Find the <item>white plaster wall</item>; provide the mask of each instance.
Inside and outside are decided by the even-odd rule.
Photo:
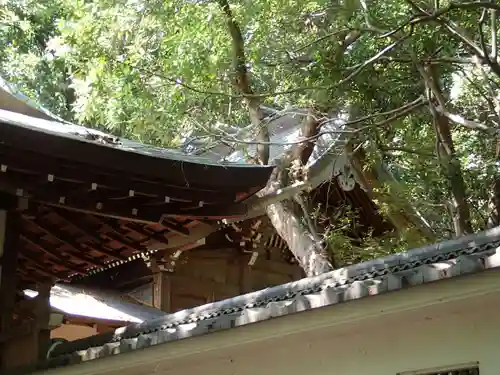
[[[220,352],[209,352],[172,360],[127,368],[126,374],[212,375],[395,375],[399,372],[460,364],[468,362],[480,361],[480,375],[498,375],[500,367],[500,293],[413,311],[394,314],[357,323],[338,326],[332,329],[325,329],[273,339],[255,344],[248,344]],[[239,330],[234,330],[233,334],[237,335]]]
[[[480,361],[480,375],[498,375],[500,366],[500,315],[500,295],[478,298],[443,306],[371,319],[362,323],[345,325],[334,329],[314,332],[278,340],[262,349],[254,348],[249,356],[236,355],[226,370],[216,372],[221,375],[255,375],[256,371],[261,375],[270,374],[307,375],[396,375],[398,372],[453,365],[467,362]],[[195,373],[202,374],[201,369]]]
[[[500,272],[492,271],[469,277],[453,279],[334,306],[327,307],[199,337],[195,337],[86,363],[50,371],[53,375],[88,375],[92,374],[121,375],[302,375],[394,375],[406,371],[449,366],[478,361],[481,375],[496,375],[500,373]]]

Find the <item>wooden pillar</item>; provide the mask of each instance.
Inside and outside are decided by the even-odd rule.
[[[165,271],[159,271],[154,274],[153,281],[153,306],[165,312],[170,313],[172,304],[171,303],[171,284],[170,273]]]
[[[17,274],[19,231],[20,219],[18,213],[14,211],[16,202],[15,197],[0,194],[0,334],[5,334],[12,327],[17,285]],[[0,341],[0,372],[8,367],[9,356],[7,352],[9,341],[7,339]]]
[[[39,285],[38,291],[38,295],[36,298],[36,305],[35,309],[36,313],[36,332],[38,332],[37,348],[38,356],[38,360],[45,360],[50,341],[50,328],[49,326],[51,310],[50,301],[50,292],[52,285],[48,284]]]
[[[251,268],[248,264],[248,255],[242,252],[237,252],[237,259],[239,270],[239,284],[240,294],[244,294],[248,293],[252,291],[252,277]]]

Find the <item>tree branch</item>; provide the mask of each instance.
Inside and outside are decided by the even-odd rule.
[[[491,60],[490,59],[488,49],[485,40],[483,27],[486,20],[487,10],[485,7],[482,12],[482,14],[478,23],[478,30],[480,42],[482,50],[482,54],[487,64],[491,64]]]
[[[490,23],[491,29],[491,58],[493,62],[498,63],[498,54],[497,33],[497,22],[498,10],[492,8],[491,13],[491,19]]]
[[[312,136],[299,139],[295,141],[283,142],[276,142],[272,141],[264,142],[258,140],[250,141],[229,137],[220,138],[221,142],[245,144],[248,145],[256,145],[260,144],[280,146],[293,145],[299,145],[308,142],[314,141],[324,135],[338,135],[345,134],[356,135],[368,129],[383,126],[391,122],[396,120],[422,106],[428,102],[422,97],[420,97],[413,101],[395,109],[370,115],[365,116],[358,119],[346,122],[341,125],[345,128],[371,119],[377,117],[390,115],[389,118],[361,127],[353,129],[345,129],[322,131]],[[333,121],[337,121],[337,119],[328,119],[318,124],[322,126]]]
[[[233,16],[231,9],[227,0],[219,0],[219,4],[226,18],[227,25],[232,39],[233,49],[233,65],[235,72],[234,85],[243,95],[244,100],[248,107],[250,118],[252,123],[258,130],[257,139],[262,142],[269,142],[269,133],[266,125],[261,124],[264,118],[264,114],[260,107],[260,100],[254,96],[250,83],[246,62],[244,46],[244,42],[240,28]],[[269,161],[269,146],[264,144],[260,144],[256,147],[260,164],[267,164]]]
[[[422,156],[431,158],[435,158],[436,156],[435,154],[428,152],[425,151],[412,149],[404,147],[397,147],[389,146],[391,147],[381,146],[381,150],[384,151],[390,152],[391,151],[398,151]]]
[[[468,120],[461,116],[456,114],[451,113],[439,106],[435,107],[436,111],[446,117],[454,123],[465,127],[472,130],[479,130],[485,132],[491,133],[495,134],[495,130],[485,125],[474,121]]]

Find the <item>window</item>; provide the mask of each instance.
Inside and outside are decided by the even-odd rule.
[[[413,371],[408,371],[399,373],[396,375],[480,375],[478,362],[473,362],[473,363],[437,368],[428,369]]]
[[[462,370],[443,371],[435,372],[431,374],[426,374],[429,375],[479,375],[479,370],[476,366],[476,368],[460,369]]]

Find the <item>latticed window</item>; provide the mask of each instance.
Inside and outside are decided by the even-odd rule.
[[[478,362],[473,364],[461,365],[438,368],[424,370],[401,372],[396,375],[480,375]]]
[[[436,372],[425,374],[426,375],[479,375],[479,368],[476,367],[474,368],[463,369],[448,371],[449,370]]]

